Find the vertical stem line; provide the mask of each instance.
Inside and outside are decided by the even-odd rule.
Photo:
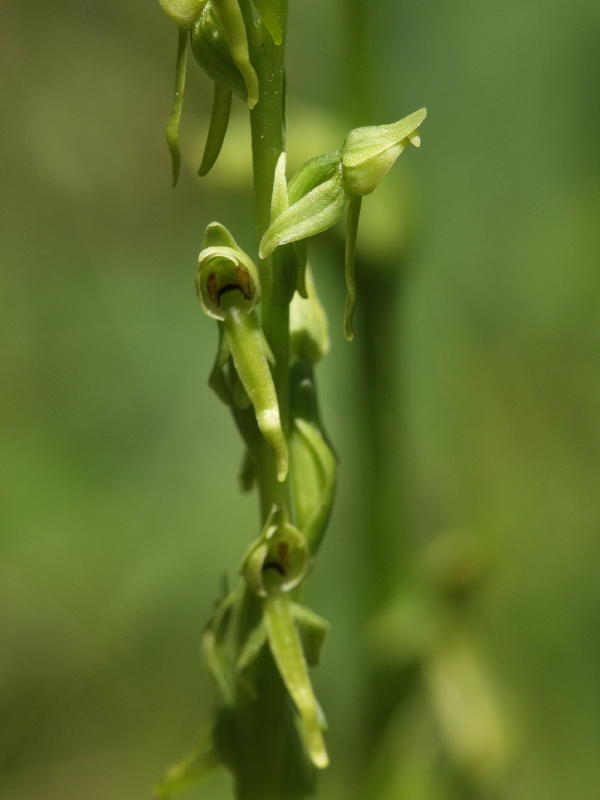
[[[250,113],[254,180],[258,233],[259,240],[269,225],[272,190],[275,167],[280,154],[285,148],[284,108],[285,104],[285,48],[287,9],[287,0],[280,0],[283,7],[282,43],[276,46],[261,20],[256,21],[250,0],[240,2],[247,28],[251,61],[257,73],[259,84],[259,101]],[[287,277],[283,272],[279,252],[260,263],[260,271],[262,294],[262,321],[264,334],[274,356],[275,364],[273,371],[283,429],[286,435],[289,427],[289,302],[291,298]],[[264,515],[274,502],[287,505],[288,495],[288,482],[277,482],[274,460],[264,446],[258,458],[261,505]]]

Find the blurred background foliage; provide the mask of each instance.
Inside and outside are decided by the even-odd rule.
[[[558,800],[600,796],[600,602],[598,517],[600,354],[598,46],[600,19],[597,3],[555,0],[415,3],[291,0],[289,56],[289,142],[291,162],[337,147],[349,126],[392,121],[426,104],[422,151],[406,154],[366,208],[361,235],[358,341],[350,346],[342,338],[341,250],[335,236],[323,237],[311,251],[318,285],[330,314],[333,348],[320,373],[324,413],[341,460],[340,489],[332,526],[305,599],[334,626],[314,681],[329,717],[332,763],[317,796],[386,800],[480,797]],[[4,4],[0,37],[4,109],[2,125],[1,315],[0,796],[3,800],[142,800],[167,763],[179,756],[210,717],[214,694],[200,664],[199,639],[224,573],[234,578],[240,555],[257,530],[255,500],[236,491],[240,446],[228,415],[205,385],[217,338],[212,324],[199,313],[191,281],[204,223],[220,218],[247,248],[254,248],[247,123],[240,103],[221,160],[209,179],[195,179],[210,107],[211,83],[191,67],[183,130],[185,172],[172,193],[163,130],[170,104],[176,34],[155,3],[65,3]],[[228,780],[217,773],[194,796],[229,798]]]

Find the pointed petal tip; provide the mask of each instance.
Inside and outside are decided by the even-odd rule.
[[[281,483],[285,481],[287,477],[288,473],[288,464],[287,453],[285,459],[280,459],[277,468],[277,480]]]
[[[315,751],[311,752],[311,760],[315,767],[319,769],[324,769],[328,767],[330,762],[328,754],[323,743],[322,747]]]

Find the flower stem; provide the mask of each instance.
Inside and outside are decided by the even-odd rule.
[[[255,67],[259,82],[259,101],[250,113],[255,197],[259,240],[269,224],[274,172],[279,155],[285,148],[285,23],[281,45],[276,45],[261,20],[256,22],[249,0],[244,0],[241,4],[248,33],[251,60]],[[295,284],[282,268],[279,253],[259,263],[262,291],[262,323],[265,336],[275,360],[273,371],[283,429],[286,434],[289,427],[289,303]],[[258,457],[258,479],[261,496],[263,519],[274,502],[288,506],[288,484],[277,482],[274,460],[264,447]],[[284,11],[287,11],[287,0],[283,0]]]

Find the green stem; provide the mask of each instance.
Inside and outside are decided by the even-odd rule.
[[[251,60],[257,72],[259,83],[259,101],[250,113],[254,180],[258,233],[259,240],[270,223],[270,210],[275,167],[280,154],[285,148],[284,110],[285,106],[285,42],[287,11],[287,0],[282,1],[282,44],[276,45],[262,22],[255,22],[250,0],[243,0],[241,5],[248,33]],[[262,321],[264,334],[275,359],[273,372],[283,429],[287,436],[289,428],[289,304],[295,284],[281,267],[280,254],[275,254],[260,263],[262,295]],[[288,505],[288,482],[277,482],[273,457],[264,451],[257,458],[259,469],[258,479],[263,513],[268,511],[273,503]]]
[[[312,794],[315,769],[308,763],[296,726],[294,708],[269,649],[265,647],[256,665],[255,680],[256,695],[251,701],[241,696],[236,700],[234,725],[238,747],[234,760],[237,800],[300,800]],[[255,194],[259,240],[269,224],[274,172],[279,155],[285,148],[284,104],[285,100],[285,80],[284,67],[287,0],[281,0],[282,43],[276,46],[262,22],[256,22],[250,0],[241,0],[240,4],[246,25],[251,60],[259,79],[259,101],[250,112]],[[265,338],[274,357],[273,378],[277,394],[282,427],[286,438],[289,434],[290,415],[289,326],[289,303],[295,287],[295,276],[282,269],[279,252],[259,264],[262,294],[262,325]],[[262,519],[266,519],[274,503],[288,507],[289,483],[278,481],[276,459],[268,443],[261,436],[259,446],[252,451],[256,460]],[[262,601],[245,588],[237,626],[237,650],[241,648],[262,614]]]

